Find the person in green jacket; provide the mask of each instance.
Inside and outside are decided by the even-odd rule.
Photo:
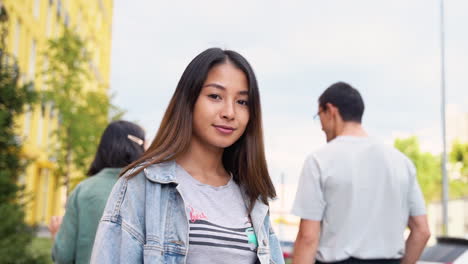
[[[67,201],[65,215],[63,217],[53,216],[49,228],[52,236],[55,240],[52,250],[52,258],[55,263],[67,263],[88,264],[90,259],[97,228],[109,195],[115,183],[117,182],[121,169],[134,161],[142,155],[144,151],[144,145],[145,133],[142,128],[133,123],[125,121],[114,121],[105,130],[102,136],[94,159],[87,174],[89,177],[76,186]]]

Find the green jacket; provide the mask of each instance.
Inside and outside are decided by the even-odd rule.
[[[70,195],[67,202],[65,215],[59,230],[56,236],[52,252],[52,257],[55,263],[67,263],[88,264],[91,256],[95,236],[100,219],[102,215],[109,195],[114,185],[118,181],[118,176],[121,170],[120,168],[105,168],[95,175],[88,178],[80,183],[73,191]]]

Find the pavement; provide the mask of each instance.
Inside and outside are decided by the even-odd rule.
[[[36,232],[36,236],[38,237],[51,238],[51,235],[49,231],[47,226],[43,225],[39,225],[37,228]]]

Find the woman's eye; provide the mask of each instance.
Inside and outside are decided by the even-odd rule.
[[[241,105],[247,106],[248,105],[248,101],[246,100],[238,100],[238,103]]]
[[[207,96],[209,97],[216,100],[221,99],[221,97],[219,95],[215,94],[211,94]]]

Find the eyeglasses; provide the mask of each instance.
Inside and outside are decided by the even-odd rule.
[[[319,111],[314,115],[313,119],[316,120],[317,120],[320,115],[323,111],[321,110]]]

